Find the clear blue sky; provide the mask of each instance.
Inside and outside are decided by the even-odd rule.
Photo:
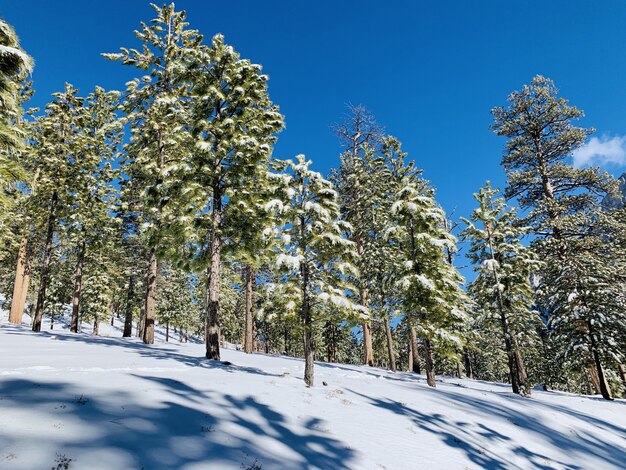
[[[499,163],[504,141],[490,132],[490,108],[505,104],[507,94],[540,73],[553,79],[564,96],[587,113],[583,125],[595,127],[598,135],[613,137],[626,135],[626,1],[611,0],[427,1],[318,0],[314,1],[244,1],[180,0],[176,8],[187,10],[190,24],[209,38],[219,31],[245,57],[263,65],[270,78],[270,95],[286,117],[287,128],[279,137],[278,156],[283,158],[304,152],[323,173],[338,164],[339,146],[329,127],[342,119],[345,103],[365,104],[392,135],[397,136],[437,189],[440,204],[459,215],[467,215],[473,206],[471,195],[488,179],[500,186],[505,179]],[[41,106],[68,80],[87,94],[95,85],[121,89],[135,71],[99,57],[99,53],[117,51],[120,46],[137,46],[133,30],[154,15],[146,0],[60,0],[0,0],[0,15],[15,26],[25,49],[36,59],[34,105]],[[617,175],[624,171],[624,164],[608,164],[605,168]],[[624,162],[618,149],[616,159]]]

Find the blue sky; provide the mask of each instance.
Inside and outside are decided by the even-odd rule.
[[[314,168],[326,172],[338,163],[339,146],[329,127],[342,119],[346,103],[363,104],[374,113],[387,132],[397,136],[439,192],[437,198],[447,211],[456,210],[456,215],[468,215],[474,205],[471,195],[488,179],[498,186],[505,180],[499,163],[504,141],[490,132],[490,108],[505,104],[507,95],[540,73],[553,79],[564,96],[587,113],[581,124],[596,128],[598,138],[580,158],[594,158],[605,168],[618,176],[625,168],[626,102],[626,2],[620,0],[592,1],[422,1],[320,0],[313,2],[278,0],[225,2],[192,0],[175,2],[178,8],[187,10],[190,24],[208,37],[219,32],[245,57],[263,65],[270,78],[270,95],[286,117],[287,128],[280,136],[276,154],[283,159],[302,152],[314,161]],[[135,71],[99,57],[100,53],[138,45],[132,31],[152,17],[152,10],[144,0],[83,1],[0,0],[0,15],[15,26],[25,49],[36,59],[34,105],[41,106],[68,80],[87,94],[95,85],[121,89]]]

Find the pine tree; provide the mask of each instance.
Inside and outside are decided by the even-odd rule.
[[[581,146],[592,130],[576,127],[573,122],[584,114],[563,98],[559,97],[553,81],[537,75],[532,82],[509,96],[509,107],[493,108],[494,122],[493,127],[494,133],[509,138],[502,161],[507,177],[506,198],[518,198],[522,210],[528,213],[522,223],[531,226],[537,238],[533,245],[546,262],[541,278],[545,304],[549,310],[548,315],[559,324],[556,316],[575,316],[576,303],[561,304],[556,309],[550,299],[567,296],[580,289],[579,281],[586,284],[593,279],[580,279],[573,270],[578,264],[578,246],[595,224],[600,201],[615,182],[608,174],[601,174],[597,168],[575,169],[570,164],[571,153]],[[588,348],[578,350],[587,366],[597,391],[607,398],[611,398],[602,370],[597,370],[602,363],[594,359],[598,339],[589,330],[589,324],[581,319],[574,330],[587,338]],[[584,277],[592,274],[586,268],[577,272]],[[562,311],[569,304],[569,313]]]
[[[371,257],[371,235],[374,218],[372,212],[380,205],[381,195],[376,186],[379,181],[380,172],[384,170],[378,151],[383,137],[382,129],[371,114],[362,106],[349,106],[345,122],[334,129],[344,149],[340,157],[341,165],[331,176],[338,189],[343,217],[353,226],[349,238],[355,242],[358,255],[358,265],[361,276],[355,281],[359,289],[359,302],[369,308],[372,279],[367,276],[372,272],[364,266]],[[374,364],[372,341],[372,324],[367,319],[362,325],[364,356],[364,363],[370,366]]]
[[[69,234],[75,247],[76,255],[76,263],[74,277],[74,292],[72,298],[72,315],[70,327],[71,332],[78,332],[78,327],[84,263],[87,250],[96,249],[116,232],[115,221],[111,215],[116,197],[113,182],[118,176],[112,167],[121,138],[121,125],[115,114],[119,92],[106,92],[98,86],[95,91],[87,97],[83,105],[85,116],[75,145],[80,147],[76,149],[77,158],[73,160],[71,168],[72,178],[72,192],[70,200],[70,213],[68,218]]]
[[[514,210],[508,208],[503,198],[496,197],[498,191],[488,183],[474,197],[479,205],[472,213],[471,220],[462,219],[468,226],[462,233],[464,239],[470,241],[471,245],[468,257],[476,266],[477,277],[469,286],[468,291],[476,304],[478,313],[482,318],[482,325],[487,326],[491,317],[499,320],[509,366],[509,377],[514,393],[530,395],[531,391],[524,359],[525,351],[524,346],[529,343],[533,347],[538,348],[539,339],[536,333],[540,320],[537,311],[533,309],[534,299],[534,290],[530,284],[531,274],[541,266],[533,252],[522,245],[520,239],[528,232],[527,228],[516,227],[517,218]],[[525,341],[524,336],[530,336],[530,341]]]
[[[187,28],[185,11],[175,11],[174,4],[158,7],[152,4],[157,16],[148,24],[142,23],[142,28],[134,32],[142,44],[142,50],[122,48],[120,53],[103,54],[107,59],[118,60],[147,74],[128,82],[123,106],[131,129],[131,141],[126,147],[127,158],[125,170],[131,178],[136,179],[135,184],[141,194],[142,220],[142,231],[149,247],[149,267],[146,281],[144,343],[153,343],[156,300],[156,280],[159,256],[167,251],[168,227],[179,211],[174,207],[177,200],[180,177],[176,174],[190,150],[188,144],[191,140],[188,130],[188,94],[190,83],[184,79],[192,53],[201,45],[202,37],[197,31]]]
[[[236,225],[230,216],[231,208],[236,208],[242,199],[247,201],[249,197],[243,192],[247,188],[252,188],[267,171],[275,135],[283,126],[282,117],[270,100],[267,91],[267,76],[261,73],[261,67],[241,58],[233,48],[225,44],[222,35],[216,35],[210,46],[201,48],[190,70],[193,82],[191,113],[194,151],[185,162],[184,183],[187,211],[180,221],[180,234],[195,250],[194,263],[196,268],[206,273],[206,358],[220,360],[220,272],[225,244],[229,241],[236,244],[240,236],[229,229]]]
[[[18,38],[13,28],[4,20],[0,18],[0,188],[4,189],[9,182],[17,179],[21,176],[21,170],[16,160],[16,151],[24,146],[26,137],[22,124],[22,94],[24,90],[24,81],[33,67],[33,61],[20,46]]]
[[[33,66],[33,61],[19,45],[19,40],[13,28],[0,18],[0,243],[10,251],[19,242],[19,248],[9,322],[21,323],[30,276],[32,247],[28,246],[29,217],[19,218],[18,214],[25,204],[27,195],[18,190],[17,183],[31,183],[34,175],[29,174],[25,164],[27,149],[26,145],[27,135],[26,123],[23,118],[23,103],[30,93],[29,87],[24,83]]]
[[[78,97],[76,89],[67,83],[64,91],[53,95],[55,99],[46,106],[45,114],[37,119],[34,125],[33,146],[33,154],[36,159],[39,170],[36,194],[31,199],[31,204],[47,208],[39,213],[44,233],[43,250],[39,280],[39,291],[32,325],[33,331],[40,331],[46,298],[54,240],[53,239],[59,217],[66,215],[73,188],[74,177],[72,169],[72,162],[81,158],[80,130],[84,124],[85,117],[82,98]]]
[[[402,292],[403,309],[405,313],[414,324],[418,334],[423,340],[427,381],[430,386],[435,387],[435,365],[433,361],[433,349],[435,344],[443,356],[453,356],[455,351],[462,342],[459,334],[466,317],[466,311],[469,301],[460,286],[464,281],[460,274],[445,258],[445,249],[454,250],[456,239],[445,229],[445,212],[435,204],[431,191],[423,181],[410,181],[398,192],[396,201],[392,207],[393,222],[387,231],[388,240],[402,253],[402,263],[398,266],[397,285]]]
[[[161,273],[158,280],[159,284],[160,295],[157,303],[157,318],[160,324],[165,325],[166,331],[165,341],[169,341],[170,331],[171,327],[181,330],[188,329],[197,320],[197,305],[194,303],[193,292],[189,274],[179,269],[174,268],[170,266],[162,266]]]
[[[366,308],[353,302],[348,293],[355,291],[346,280],[347,275],[356,273],[356,269],[350,262],[356,255],[355,244],[344,236],[351,227],[341,219],[337,194],[331,183],[320,174],[309,169],[311,162],[301,155],[294,161],[286,161],[287,167],[291,174],[286,194],[288,201],[284,208],[286,224],[281,237],[284,244],[283,252],[277,257],[277,266],[283,270],[280,282],[272,285],[274,300],[267,309],[286,313],[298,315],[304,332],[304,351],[305,363],[304,380],[307,386],[314,386],[314,357],[315,353],[314,330],[316,322],[325,320],[325,309],[322,305],[332,306],[332,310],[341,315],[341,319],[365,320],[368,316]]]

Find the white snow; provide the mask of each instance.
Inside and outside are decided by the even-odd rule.
[[[555,392],[535,391],[529,400],[513,395],[506,385],[439,376],[436,390],[427,386],[423,376],[338,364],[315,363],[316,387],[307,389],[302,382],[303,362],[295,358],[223,350],[223,359],[233,364],[206,362],[202,343],[164,343],[161,329],[155,345],[147,346],[135,339],[120,339],[120,323],[113,328],[102,322],[101,333],[116,337],[97,337],[50,329],[46,320],[42,333],[32,333],[28,327],[9,325],[4,314],[0,319],[0,469],[55,469],[62,455],[71,460],[69,469],[307,469],[572,469],[619,469],[626,463],[626,400],[607,402],[599,398]]]

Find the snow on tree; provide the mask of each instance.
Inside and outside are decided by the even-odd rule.
[[[472,212],[471,220],[462,219],[467,225],[461,236],[472,244],[467,257],[474,263],[477,277],[468,287],[468,291],[476,305],[476,313],[479,318],[477,327],[483,335],[493,335],[493,328],[489,328],[491,322],[498,321],[508,361],[509,379],[515,394],[530,395],[531,391],[524,358],[528,349],[537,349],[541,343],[536,330],[542,326],[538,313],[534,308],[534,289],[531,283],[531,276],[540,266],[535,254],[521,243],[520,239],[529,232],[528,228],[516,226],[517,220],[515,210],[508,207],[502,197],[496,197],[498,190],[492,189],[489,182],[474,195],[479,206]]]
[[[281,274],[277,282],[271,285],[271,302],[264,307],[274,316],[281,312],[284,316],[297,315],[304,331],[304,351],[305,363],[304,380],[307,386],[314,386],[313,360],[315,355],[314,326],[316,322],[325,320],[326,306],[343,320],[347,319],[362,321],[368,319],[368,312],[366,308],[353,301],[354,288],[347,280],[347,276],[356,274],[356,268],[351,262],[357,254],[355,244],[345,237],[351,226],[341,219],[337,193],[332,184],[319,173],[310,169],[311,162],[300,154],[295,161],[287,160],[286,163],[290,176],[286,190],[286,203],[284,209],[285,224],[280,235],[283,245],[276,262]]]
[[[391,210],[393,219],[386,233],[387,238],[401,253],[401,263],[397,265],[396,284],[402,294],[402,308],[406,315],[414,322],[418,334],[422,339],[424,346],[427,381],[430,386],[435,387],[435,365],[433,361],[433,347],[436,346],[441,354],[454,357],[456,351],[463,341],[459,334],[461,327],[466,320],[466,311],[469,301],[461,286],[464,281],[458,270],[447,261],[445,250],[455,250],[456,239],[447,231],[445,224],[445,213],[436,203],[432,195],[433,191],[423,181],[406,179],[404,188],[399,190]]]
[[[261,67],[241,58],[235,50],[224,42],[223,36],[215,35],[210,46],[199,47],[194,63],[190,65],[188,73],[192,76],[191,107],[192,138],[194,150],[185,161],[185,166],[181,181],[185,198],[185,211],[178,221],[179,236],[193,249],[193,269],[204,271],[206,284],[205,314],[206,318],[206,358],[220,360],[220,273],[224,250],[232,243],[235,247],[243,234],[232,230],[237,223],[229,214],[235,215],[241,203],[252,209],[249,191],[266,176],[276,134],[283,126],[283,119],[276,106],[270,101],[267,90],[267,76],[261,73]]]
[[[157,16],[148,24],[142,23],[142,28],[134,32],[142,44],[142,50],[122,48],[120,53],[102,54],[107,58],[136,68],[143,75],[127,82],[123,106],[131,132],[130,142],[125,146],[126,158],[124,172],[133,180],[141,201],[142,217],[142,232],[150,249],[149,256],[149,267],[146,281],[144,343],[153,343],[156,300],[156,280],[158,269],[158,258],[168,251],[168,228],[178,213],[175,204],[180,196],[180,173],[186,164],[186,159],[191,149],[187,103],[190,85],[189,81],[184,80],[188,64],[192,59],[192,54],[200,45],[202,37],[196,30],[188,29],[184,11],[175,11],[174,3],[160,7],[152,4]]]
[[[383,195],[379,190],[378,184],[382,181],[379,177],[385,166],[378,152],[383,136],[382,128],[371,114],[362,106],[349,106],[345,122],[335,127],[335,131],[345,151],[340,155],[340,167],[333,171],[331,178],[337,187],[343,216],[351,225],[352,229],[348,237],[355,242],[358,257],[356,262],[359,268],[360,276],[354,280],[359,290],[359,302],[369,308],[372,282],[371,276],[372,272],[366,265],[372,258],[372,239],[373,224],[375,220],[373,213],[383,199]],[[372,342],[372,322],[368,319],[362,323],[364,363],[371,366],[374,362]]]
[[[560,324],[558,317],[576,317],[580,307],[577,302],[555,304],[551,299],[564,298],[580,290],[580,284],[589,285],[595,282],[593,271],[582,269],[578,256],[585,237],[594,227],[602,198],[615,188],[615,180],[606,173],[602,174],[597,168],[574,168],[571,164],[571,154],[583,144],[592,130],[576,127],[573,122],[584,114],[559,96],[553,81],[537,75],[532,82],[509,96],[509,106],[493,108],[494,123],[492,127],[495,133],[508,138],[502,161],[507,177],[506,197],[518,199],[525,216],[522,223],[531,226],[537,238],[532,244],[546,263],[541,275],[543,302],[553,325]],[[594,358],[593,350],[600,346],[590,344],[599,340],[588,329],[604,328],[600,317],[598,326],[580,319],[572,333],[576,331],[588,337],[589,347],[578,350],[597,391],[608,399],[610,394],[600,362]],[[603,257],[597,253],[596,263]],[[584,280],[578,276],[590,276]]]

